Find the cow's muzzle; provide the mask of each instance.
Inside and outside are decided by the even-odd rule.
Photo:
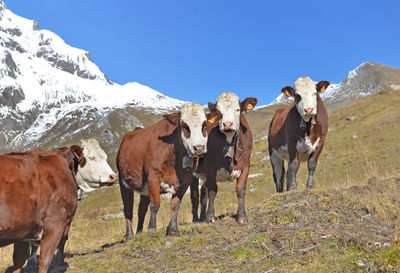
[[[194,147],[193,145],[194,151],[195,151],[197,155],[202,155],[205,151],[205,145],[195,145]]]
[[[227,133],[235,131],[234,124],[233,122],[223,122],[221,127],[222,131],[227,132]]]

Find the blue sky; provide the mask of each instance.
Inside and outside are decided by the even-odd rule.
[[[282,87],[293,83],[300,76],[308,75],[314,80],[328,80],[332,82],[340,82],[348,72],[364,62],[369,61],[400,68],[400,23],[399,19],[400,1],[372,1],[368,0],[360,1],[266,1],[204,0],[200,1],[178,0],[115,1],[91,0],[48,0],[24,1],[4,0],[7,7],[15,13],[26,18],[38,20],[41,29],[49,29],[61,36],[68,44],[89,51],[94,61],[111,80],[121,84],[136,81],[175,98],[203,103],[214,101],[221,92],[232,91],[243,99],[249,95],[259,98],[259,105],[269,103],[279,94]]]

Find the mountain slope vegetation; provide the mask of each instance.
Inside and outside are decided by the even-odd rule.
[[[315,174],[316,189],[305,190],[307,170],[305,164],[301,165],[298,177],[298,190],[276,195],[267,150],[267,140],[263,138],[256,139],[252,155],[252,167],[247,189],[246,206],[249,219],[249,225],[238,225],[234,219],[237,203],[234,183],[221,183],[215,204],[218,219],[215,224],[191,223],[190,197],[185,195],[179,214],[180,236],[166,238],[165,233],[170,211],[168,199],[163,201],[158,215],[158,231],[136,235],[132,241],[124,243],[125,220],[120,218],[107,221],[102,218],[104,214],[120,214],[122,207],[118,185],[91,193],[79,204],[66,247],[67,262],[71,267],[67,272],[189,272],[249,272],[376,272],[400,270],[400,203],[398,197],[400,193],[400,167],[397,163],[399,157],[400,147],[398,123],[400,119],[400,91],[377,93],[329,114],[330,131]],[[0,270],[6,270],[11,264],[11,247],[0,248]],[[139,200],[136,194],[135,211]]]

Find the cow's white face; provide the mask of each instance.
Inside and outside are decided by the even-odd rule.
[[[222,133],[226,135],[226,140],[227,138],[228,143],[231,143],[234,136],[239,130],[240,126],[240,118],[241,108],[240,101],[238,96],[232,93],[223,93],[217,98],[216,105],[216,109],[222,114],[222,118],[219,121],[219,128]]]
[[[299,113],[307,123],[311,118],[315,116],[317,112],[317,91],[315,83],[308,77],[303,77],[296,80],[294,84],[295,95],[296,107]]]
[[[197,156],[207,152],[207,141],[208,137],[207,130],[207,118],[204,107],[202,105],[195,103],[186,103],[180,110],[180,124],[181,129],[180,136],[182,140],[182,144],[188,153],[190,157],[197,157]]]
[[[329,84],[329,82],[325,81],[320,81],[317,85],[308,77],[302,77],[298,79],[294,82],[293,88],[288,86],[282,89],[282,92],[289,96],[294,96],[295,101],[297,110],[301,117],[307,122],[312,118],[316,116],[317,112],[317,95],[319,91],[324,91]]]
[[[82,168],[80,164],[75,178],[78,185],[84,192],[90,192],[100,187],[113,184],[116,180],[117,177],[107,162],[107,156],[106,154],[99,145],[96,139],[88,139],[82,141],[81,145],[83,149],[82,154],[84,158],[83,166]]]

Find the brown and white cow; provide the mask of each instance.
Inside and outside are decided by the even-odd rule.
[[[133,191],[140,192],[137,232],[142,232],[144,219],[149,205],[151,213],[148,229],[156,229],[156,215],[160,205],[160,193],[168,191],[173,193],[171,203],[171,216],[167,231],[167,235],[179,234],[177,224],[177,215],[181,200],[189,185],[193,175],[193,170],[197,166],[195,158],[207,152],[207,116],[202,105],[194,103],[188,103],[182,106],[178,113],[164,115],[163,119],[145,129],[138,128],[124,136],[117,157],[117,167],[119,171],[119,179],[121,194],[124,206],[124,212],[126,220],[126,240],[132,239],[133,235],[132,227]]]
[[[200,161],[199,167],[194,176],[206,182],[206,191],[202,189],[200,221],[215,222],[214,201],[218,190],[217,181],[222,182],[236,180],[236,191],[238,200],[237,219],[238,223],[246,223],[247,219],[244,202],[245,198],[247,178],[250,170],[250,157],[253,143],[251,130],[243,114],[254,107],[257,103],[257,99],[250,97],[240,102],[238,96],[232,93],[223,93],[218,98],[215,104],[210,102],[208,105],[211,113],[217,113],[222,117],[209,128],[210,131],[207,146],[208,153]],[[191,185],[191,193],[193,221],[198,221],[198,180],[194,178]],[[207,199],[208,198],[208,206],[207,213],[205,214]]]
[[[71,166],[65,158],[53,152],[36,150],[24,153],[19,153],[0,155],[0,247],[14,243],[13,264],[14,272],[21,272],[29,253],[30,243],[40,242],[39,273],[47,272],[56,249],[63,248],[68,237],[69,228],[76,210],[78,201],[76,188],[71,171],[68,166]],[[57,253],[57,262],[63,261],[62,253]],[[79,156],[79,150],[72,152]]]
[[[296,176],[301,161],[308,161],[308,175],[307,188],[313,188],[313,177],[316,167],[318,159],[322,151],[328,129],[328,116],[327,111],[319,95],[320,92],[325,90],[330,83],[327,81],[321,81],[316,84],[308,77],[301,77],[295,81],[293,88],[289,86],[284,87],[281,91],[288,96],[294,97],[294,102],[292,105],[283,107],[277,110],[273,117],[269,127],[268,140],[270,159],[273,170],[273,176],[276,186],[277,192],[282,192],[285,177],[284,160],[288,161],[287,182],[287,190],[297,189]]]
[[[75,145],[56,148],[52,150],[54,152],[68,160],[70,170],[74,177],[74,179],[78,193],[78,200],[81,200],[82,192],[91,192],[102,187],[113,185],[115,182],[117,177],[107,162],[107,155],[101,147],[96,139],[87,139],[81,141],[81,146]],[[31,245],[31,253],[28,260],[28,270],[34,271],[38,263],[36,253],[40,242]],[[59,270],[64,270],[67,266],[64,261],[64,245],[63,245],[57,249],[57,266]]]

